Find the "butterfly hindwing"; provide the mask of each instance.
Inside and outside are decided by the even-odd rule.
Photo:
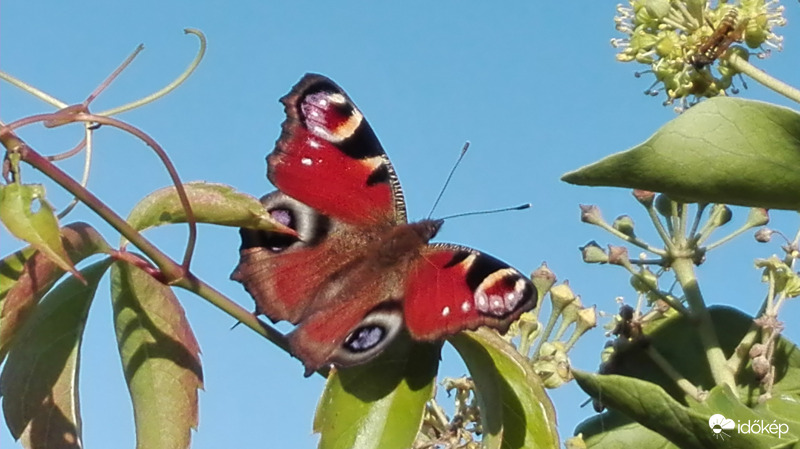
[[[467,329],[474,329],[482,325],[487,325],[504,331],[522,313],[536,306],[536,289],[522,273],[493,257],[470,248],[449,244],[433,244],[424,248],[419,258],[412,265],[405,283],[404,308],[405,323],[412,337],[421,340],[434,340]]]

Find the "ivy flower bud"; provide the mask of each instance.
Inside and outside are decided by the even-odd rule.
[[[577,299],[577,297],[566,280],[564,283],[550,287],[550,296],[554,313],[560,314],[565,307]]]
[[[621,215],[615,219],[612,225],[613,228],[625,235],[632,238],[635,238],[634,223],[631,217],[627,215]]]
[[[655,208],[658,213],[665,217],[672,217],[672,200],[665,194],[660,194],[656,196],[655,203]]]
[[[531,273],[531,279],[540,296],[542,296],[556,283],[556,276],[544,262],[542,265]]]
[[[767,209],[761,208],[751,208],[748,215],[746,222],[750,227],[754,227],[763,226],[769,223],[769,214]]]
[[[718,227],[722,226],[728,223],[732,218],[732,212],[730,208],[726,205],[722,204],[713,204],[709,217],[709,221],[712,226]]]
[[[590,241],[584,246],[579,248],[582,254],[583,261],[586,263],[598,263],[602,264],[608,262],[608,255],[605,250],[601,247],[594,241]]]
[[[633,288],[639,293],[648,293],[658,289],[658,277],[646,267],[645,267],[635,275],[631,276],[630,283]]]
[[[633,195],[637,201],[646,207],[650,207],[653,203],[656,194],[654,192],[643,190],[637,189],[633,189]]]
[[[627,248],[620,246],[608,245],[609,250],[608,253],[609,257],[608,262],[615,265],[626,266],[630,265],[630,262]]]
[[[774,231],[768,228],[762,228],[755,232],[754,237],[757,242],[766,243],[770,241]]]
[[[587,223],[597,225],[601,225],[604,221],[600,209],[594,205],[580,205],[581,215],[581,221]]]

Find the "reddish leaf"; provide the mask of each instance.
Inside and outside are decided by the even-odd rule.
[[[3,397],[3,410],[7,426],[14,437],[20,439],[23,446],[32,449],[81,448],[81,423],[77,393],[78,383],[79,354],[86,318],[99,281],[112,262],[109,258],[82,270],[85,283],[71,276],[48,294],[19,331],[18,343],[11,349],[0,379],[0,393]]]
[[[2,308],[0,312],[0,362],[4,358],[14,341],[14,337],[36,306],[39,301],[66,272],[63,267],[41,252],[32,253],[33,247],[21,250],[20,254],[27,252],[33,254],[22,263],[22,271],[16,282],[11,285],[2,303]],[[83,223],[73,223],[62,229],[62,243],[69,259],[77,262],[97,253],[108,252],[110,248],[97,231],[87,224]],[[13,271],[13,267],[6,266],[6,261],[19,265],[19,258],[10,259],[3,260],[4,270],[9,269]]]
[[[190,428],[196,428],[198,421],[197,389],[202,387],[202,371],[199,356],[199,346],[185,317],[184,311],[171,289],[157,281],[139,269],[118,262],[112,266],[112,298],[117,339],[125,376],[133,403],[138,448],[163,449],[189,448],[191,439]]]

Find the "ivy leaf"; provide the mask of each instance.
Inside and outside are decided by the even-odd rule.
[[[775,382],[772,392],[774,397],[765,404],[758,405],[759,384],[748,365],[737,376],[739,400],[727,404],[726,395],[709,397],[705,405],[697,403],[683,393],[648,356],[643,346],[635,344],[617,351],[611,361],[613,372],[623,379],[636,379],[647,382],[651,389],[659,389],[678,403],[710,416],[719,413],[730,419],[757,419],[766,421],[789,422],[795,419],[791,405],[800,402],[800,350],[793,344],[781,336],[776,343],[773,358],[775,369]],[[654,349],[691,383],[707,390],[717,391],[710,373],[695,325],[685,317],[676,314],[653,323],[644,329],[649,347]],[[649,449],[674,446],[653,431],[636,422],[644,423],[643,418],[636,415],[629,409],[618,408],[593,417],[578,425],[575,433],[582,433],[589,447],[613,447],[614,442],[627,441],[633,446]],[[753,323],[753,318],[731,307],[714,306],[708,310],[724,354],[729,357]],[[602,389],[600,399],[602,403],[611,407],[610,399],[614,392],[609,389]],[[619,390],[632,392],[634,387],[623,385]],[[771,442],[762,441],[758,447],[771,447]],[[656,399],[628,398],[633,401]],[[666,436],[670,434],[658,431]]]
[[[556,427],[556,418],[553,406],[545,391],[540,379],[534,372],[529,362],[495,332],[484,328],[474,332],[462,332],[448,339],[461,355],[465,362],[475,383],[485,433],[482,442],[484,448],[501,448],[559,447],[559,439]]]
[[[68,271],[79,279],[80,275],[66,253],[61,241],[59,224],[51,206],[45,199],[45,190],[43,185],[24,185],[13,183],[0,187],[0,219],[12,235],[31,244],[61,267],[64,271]],[[37,206],[38,210],[34,211]]]
[[[266,231],[291,232],[288,228],[274,221],[258,199],[250,195],[235,191],[232,187],[220,184],[201,182],[193,182],[183,184],[197,222],[236,227],[242,227]],[[137,231],[166,224],[186,222],[186,215],[174,186],[157,190],[146,197],[135,206],[128,218],[129,222]]]
[[[197,427],[198,421],[197,389],[202,388],[203,377],[199,355],[199,347],[182,308],[172,290],[137,268],[118,262],[111,267],[111,287],[115,329],[124,372],[133,404],[138,449],[168,449],[189,448],[191,439],[191,429]]]
[[[788,443],[768,433],[750,433],[738,432],[734,429],[725,430],[729,437],[723,439],[713,431],[709,423],[712,415],[721,414],[735,423],[762,419],[756,413],[737,400],[727,386],[718,386],[713,389],[704,403],[695,402],[688,406],[682,404],[674,399],[659,386],[649,382],[625,376],[613,375],[601,375],[575,370],[573,374],[581,388],[595,398],[602,398],[604,404],[633,418],[639,423],[665,437],[682,449],[735,448],[747,449],[754,448],[770,448],[787,447]],[[588,438],[589,447],[603,447],[593,445]]]
[[[47,448],[81,448],[81,422],[78,399],[79,355],[87,315],[99,281],[112,262],[109,258],[83,269],[85,282],[80,282],[73,276],[69,277],[46,296],[19,332],[19,342],[11,349],[0,379],[0,393],[3,397],[3,411],[8,428],[14,437],[21,440],[22,446],[30,449]]]
[[[324,393],[318,405],[314,422],[314,431],[320,435],[319,449],[406,449],[411,447],[420,428],[426,403],[432,396],[435,377],[438,366],[440,347],[434,344],[412,342],[401,336],[377,358],[367,364],[330,372]]]
[[[30,246],[4,259],[0,267],[1,272],[18,273],[15,280],[3,279],[3,291],[0,300],[0,361],[2,361],[12,344],[16,333],[23,325],[40,300],[65,273],[63,268],[41,252]],[[74,223],[62,228],[62,242],[69,260],[78,262],[92,255],[103,252],[110,253],[110,248],[97,231],[86,223]]]
[[[665,193],[674,199],[690,202],[720,203],[777,209],[800,210],[800,136],[800,114],[790,109],[756,101],[725,97],[715,97],[694,106],[665,125],[645,142],[629,150],[615,154],[562,176],[563,181],[579,185],[625,187]]]

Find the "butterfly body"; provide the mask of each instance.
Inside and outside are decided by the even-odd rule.
[[[535,305],[535,288],[521,273],[502,262],[476,250],[452,244],[430,244],[444,221],[427,219],[408,224],[402,192],[395,172],[368,123],[340,87],[321,75],[306,75],[282,101],[288,114],[274,151],[268,157],[268,179],[280,189],[261,199],[273,218],[296,231],[297,236],[243,229],[240,262],[231,278],[242,283],[257,303],[257,311],[276,321],[289,321],[297,326],[288,336],[291,352],[305,363],[306,375],[328,364],[347,366],[365,362],[381,352],[404,328],[417,340],[434,341],[459,331],[489,325],[503,330],[522,313]]]

